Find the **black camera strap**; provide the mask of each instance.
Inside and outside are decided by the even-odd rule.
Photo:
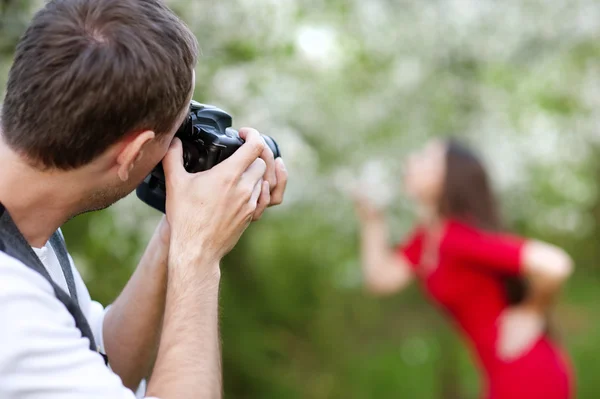
[[[50,243],[56,255],[63,272],[71,298],[76,302],[78,302],[78,299],[74,277],[65,242],[60,232],[56,231],[50,238]]]
[[[57,298],[67,309],[74,319],[76,326],[80,331],[83,337],[89,339],[89,349],[95,352],[98,352],[94,337],[92,331],[86,318],[77,301],[74,280],[64,240],[58,231],[54,234],[59,236],[51,238],[51,243],[61,264],[69,289],[72,293],[71,296],[55,283],[51,277],[43,264],[19,230],[6,210],[4,206],[0,203],[0,250],[10,256],[20,261],[26,266],[42,275],[51,285]],[[102,354],[106,364],[108,359]]]

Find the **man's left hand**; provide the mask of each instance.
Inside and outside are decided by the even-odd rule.
[[[288,173],[285,164],[281,158],[275,159],[273,153],[267,145],[264,150],[260,157],[265,161],[267,168],[264,177],[263,187],[253,219],[255,221],[259,220],[267,207],[282,204],[288,179]],[[242,128],[239,132],[241,138],[245,140],[248,133],[255,130],[251,128]]]

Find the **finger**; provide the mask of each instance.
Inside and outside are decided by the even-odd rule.
[[[243,182],[247,182],[248,186],[246,187],[254,186],[258,181],[262,181],[266,171],[266,164],[261,158],[257,158],[250,166],[242,175],[241,180]]]
[[[253,129],[245,129],[240,132],[240,137],[245,137],[245,143],[230,157],[222,163],[228,167],[230,165],[241,173],[250,167],[250,166],[256,159],[260,157],[263,152],[266,145],[259,133]]]
[[[262,153],[260,157],[265,161],[267,167],[265,175],[265,179],[269,182],[270,190],[276,189],[277,184],[276,165],[274,155],[272,151],[265,141],[265,148]]]
[[[359,189],[356,189],[353,196],[354,204],[355,208],[361,213],[366,215],[371,214],[379,213],[379,210],[367,195],[364,194],[364,191],[360,191]]]
[[[281,204],[283,202],[285,191],[287,186],[288,178],[288,172],[286,168],[285,164],[281,157],[275,160],[276,168],[277,185],[271,193],[271,198],[270,205],[272,206]]]
[[[270,190],[270,186],[268,181],[264,181],[262,185],[262,190],[260,196],[258,200],[257,208],[254,214],[253,220],[255,221],[259,220],[262,216],[265,210],[269,206],[271,199]]]
[[[181,140],[178,138],[174,138],[171,143],[169,148],[162,162],[163,168],[167,181],[171,180],[171,179],[181,175],[186,172],[183,163],[183,148]]]
[[[267,166],[267,169],[265,175],[265,179],[269,182],[271,190],[275,188],[277,184],[277,180],[276,176],[274,155],[272,151],[265,141],[263,137],[261,137],[264,143],[264,149],[260,155],[260,158],[264,160]],[[244,140],[246,140],[248,136],[252,131],[256,132],[256,129],[246,128],[242,128],[239,132],[240,137]]]
[[[263,184],[263,180],[261,179],[262,180],[258,181],[254,187],[251,197],[249,201],[250,205],[255,209],[258,205],[258,201],[260,197],[262,189]]]
[[[275,170],[275,157],[272,150],[267,144],[263,136],[261,138],[265,144],[265,148],[260,155],[261,159],[267,164],[267,171],[265,174],[265,178],[269,183],[269,187],[273,190],[277,185],[277,174]],[[245,128],[240,131],[240,137],[245,138],[248,132]]]

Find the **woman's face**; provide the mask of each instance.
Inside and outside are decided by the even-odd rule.
[[[446,145],[441,141],[435,140],[429,142],[424,148],[409,155],[405,168],[404,179],[405,190],[410,197],[420,202],[429,203],[437,203],[442,193],[446,171]]]

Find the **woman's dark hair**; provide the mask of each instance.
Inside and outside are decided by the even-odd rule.
[[[451,139],[446,142],[446,173],[443,190],[439,206],[439,212],[443,217],[456,219],[485,230],[492,231],[502,231],[502,225],[497,202],[494,194],[484,165],[476,154],[465,145],[455,139]],[[513,305],[521,302],[526,294],[526,284],[522,278],[506,278],[506,293],[509,304]]]

